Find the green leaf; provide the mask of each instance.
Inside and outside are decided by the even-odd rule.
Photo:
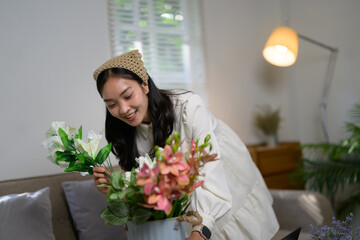
[[[137,184],[137,180],[135,168],[131,168],[133,169],[131,171],[130,182],[132,185],[136,185]]]
[[[125,198],[127,196],[125,195],[132,194],[135,192],[133,188],[131,187],[126,188],[124,191],[122,191],[117,193],[118,198],[121,199]]]
[[[76,161],[74,153],[70,151],[66,150],[64,152],[58,151],[56,153],[56,163],[57,165],[59,161],[70,162],[68,163],[74,162]]]
[[[200,146],[199,151],[202,152],[202,150],[206,148],[206,147],[210,145],[210,144],[211,143],[208,142],[204,143],[204,144]]]
[[[97,155],[95,159],[95,162],[101,165],[106,159],[109,155],[112,148],[112,143],[109,143],[109,144],[101,149]]]
[[[179,216],[184,215],[185,215],[186,211],[190,205],[190,200],[188,199],[187,198],[186,202],[183,203],[183,207],[181,212]]]
[[[112,225],[122,225],[126,223],[128,219],[128,217],[119,217],[114,214],[114,212],[113,214],[109,208],[107,208],[103,210],[100,215],[104,220]]]
[[[329,196],[333,195],[337,192],[339,188],[344,189],[350,183],[354,183],[359,179],[360,165],[360,160],[359,155],[353,155],[355,154],[347,155],[343,155],[343,156],[335,161],[325,160],[315,160],[303,159],[304,182],[308,182],[309,187],[314,190],[318,190],[321,192],[325,191]]]
[[[122,190],[123,186],[124,188],[124,183],[122,173],[121,171],[116,171],[112,173],[111,177],[111,181],[112,185],[114,188],[114,189],[118,190]]]
[[[134,212],[133,217],[132,215],[131,221],[135,223],[136,224],[142,224],[146,222],[152,215],[152,212],[149,210],[148,210],[141,208],[137,208]]]
[[[87,171],[89,175],[93,175],[93,169],[90,167],[88,167]]]
[[[89,166],[93,166],[93,167],[97,165],[95,161],[87,152],[84,152],[77,155],[77,157],[81,161],[83,160],[84,162],[83,163],[88,166],[91,167]]]
[[[204,142],[206,143],[211,139],[211,135],[209,134],[208,134],[205,139]]]
[[[78,131],[78,133],[79,134],[75,135],[74,139],[82,139],[82,127],[81,125]]]
[[[174,131],[173,136],[176,141],[179,141],[180,137],[180,133],[176,131]]]
[[[153,216],[155,220],[162,220],[166,218],[166,215],[164,211],[161,211],[157,210],[153,212],[152,215]]]
[[[166,141],[166,145],[170,145],[172,141],[172,137],[170,136],[169,136]]]
[[[184,197],[180,198],[177,201],[176,199],[176,203],[173,205],[174,211],[174,216],[180,216],[183,209],[187,204],[188,198],[188,197],[186,194]]]
[[[69,167],[73,166],[74,164],[75,166],[76,161],[72,161],[74,162],[70,162],[68,166]]]
[[[85,165],[81,163],[79,164],[77,164],[72,166],[65,169],[64,172],[70,172],[74,171],[81,172],[89,172],[90,175],[89,168],[91,171],[91,168],[90,168]]]
[[[129,212],[129,208],[127,204],[123,201],[115,201],[117,202],[112,202],[108,203],[108,207],[110,208],[111,212],[115,214],[117,216],[122,218],[127,217]]]
[[[356,140],[351,146],[349,150],[348,151],[349,154],[352,153],[352,152],[359,144],[358,140],[357,142]]]
[[[113,193],[109,195],[109,198],[112,200],[118,200],[119,198],[118,199],[118,194],[117,193]]]
[[[173,204],[171,211],[167,217],[165,218],[172,218],[174,215],[174,213],[176,209],[175,209],[178,204],[179,204],[178,200],[177,198]]]
[[[355,189],[354,189],[352,194],[346,199],[343,200],[338,203],[337,202],[336,214],[339,218],[340,219],[345,219],[348,214],[354,211],[356,207],[360,202],[360,195],[359,188]]]
[[[83,154],[81,153],[82,154],[78,154],[76,157],[76,159],[78,159],[81,163],[85,164],[85,158]]]
[[[127,194],[127,197],[126,195],[128,201],[136,204],[137,207],[137,203],[146,203],[144,198],[144,194],[142,189],[140,188],[133,188],[134,190],[134,192]]]
[[[113,193],[117,193],[116,192],[113,187],[110,187],[108,190],[107,197],[107,201],[108,203],[113,201],[110,197]]]
[[[160,152],[158,148],[155,153],[156,160],[157,158],[158,160],[161,156],[161,150]]]
[[[72,143],[69,139],[68,136],[65,131],[61,128],[59,128],[58,131],[59,131],[59,135],[63,144],[66,149],[71,151],[75,151],[75,148]]]

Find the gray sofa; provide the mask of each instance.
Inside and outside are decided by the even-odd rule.
[[[0,182],[0,196],[17,193],[30,192],[34,192],[42,188],[46,187],[50,187],[50,197],[52,212],[52,223],[54,234],[57,240],[77,240],[77,235],[66,200],[65,196],[64,191],[61,184],[65,181],[79,180],[85,180],[91,178],[90,176],[84,177],[77,173],[69,173],[67,174],[61,174],[46,176],[42,176],[38,177],[15,180],[4,181]]]
[[[270,190],[274,200],[274,209],[279,221],[281,229],[273,239],[280,239],[290,232],[301,226],[303,230],[299,239],[310,239],[307,233],[309,229],[309,224],[323,223],[329,223],[333,215],[331,209],[329,201],[322,195],[305,191],[297,190]],[[38,190],[47,186],[50,188],[50,196],[52,219],[52,224],[54,235],[57,240],[73,240],[78,239],[79,234],[73,220],[65,195],[62,182],[69,181],[77,181],[92,180],[91,176],[82,177],[79,173],[68,173],[64,174],[60,174],[15,180],[4,181],[0,182],[0,196],[16,193],[33,192]],[[118,239],[126,239],[125,233],[121,233],[125,236],[118,236]]]
[[[334,215],[330,201],[323,195],[318,193],[302,190],[277,190],[271,189],[270,191],[273,198],[273,207],[280,225],[280,230],[273,238],[273,240],[281,239],[288,234],[301,226],[301,232],[299,238],[301,240],[311,239],[310,230],[310,224],[315,226],[318,224],[330,226]]]

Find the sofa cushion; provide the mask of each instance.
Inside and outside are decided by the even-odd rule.
[[[101,211],[107,207],[106,199],[106,195],[100,193],[97,190],[92,179],[91,180],[79,181],[66,181],[62,183],[66,198],[74,223],[76,229],[78,233],[79,240],[85,240],[94,239],[99,240],[104,239],[115,239],[120,240],[127,239],[123,226],[107,226],[104,221],[100,216]]]
[[[27,192],[19,194],[15,194],[5,195],[0,197],[0,239],[27,239],[48,240],[55,239],[52,226],[51,217],[51,205],[49,197],[49,187],[45,187],[35,192]]]

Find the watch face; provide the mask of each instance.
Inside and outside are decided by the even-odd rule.
[[[201,231],[204,236],[208,239],[210,239],[211,235],[211,231],[205,226],[203,226]]]

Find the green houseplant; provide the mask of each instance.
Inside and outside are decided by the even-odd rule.
[[[259,107],[259,111],[255,113],[255,119],[254,117],[255,125],[258,129],[259,129],[265,134],[267,138],[267,143],[266,141],[267,146],[271,147],[275,147],[277,143],[277,134],[279,127],[281,119],[280,114],[280,109],[276,109],[274,110],[269,106],[271,105],[264,105]]]
[[[343,218],[355,209],[354,208],[360,203],[360,185],[356,184],[360,182],[360,103],[357,103],[351,108],[350,113],[351,122],[345,122],[345,130],[349,136],[338,144],[330,143],[310,144],[302,145],[303,153],[304,155],[303,160],[302,173],[303,179],[307,184],[310,189],[327,194],[330,198],[336,214],[339,218]],[[338,192],[346,189],[352,183],[355,187],[351,192],[350,196],[346,197],[344,201],[340,202],[335,202],[335,196]]]

